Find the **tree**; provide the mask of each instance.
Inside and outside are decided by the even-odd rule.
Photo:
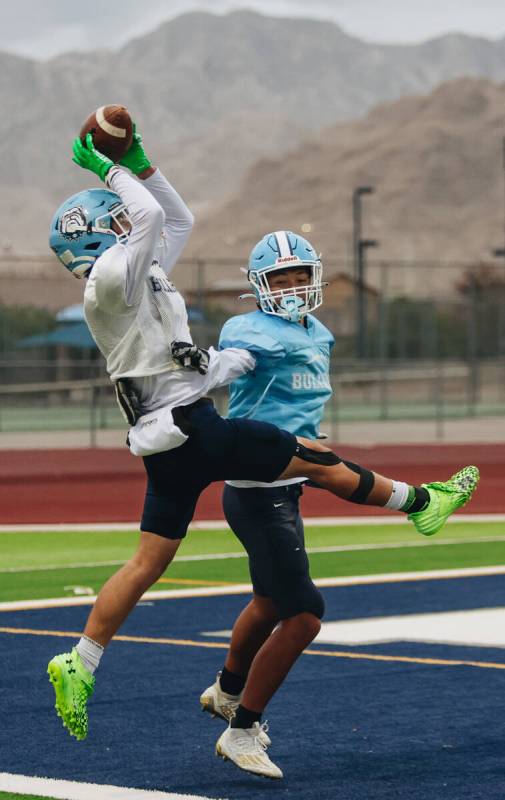
[[[45,309],[28,306],[6,306],[0,304],[0,353],[4,356],[11,351],[18,340],[28,336],[47,332],[53,329],[56,324],[55,316]]]
[[[468,346],[469,354],[474,357],[495,357],[501,355],[505,352],[505,270],[504,265],[492,264],[481,262],[466,270],[456,285],[457,290],[466,299],[466,314],[468,326]]]

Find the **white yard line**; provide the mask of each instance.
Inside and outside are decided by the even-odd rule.
[[[11,567],[0,569],[0,574],[17,573],[36,572],[56,570],[76,569],[83,568],[93,568],[107,566],[118,566],[124,564],[126,559],[121,560],[102,561],[92,562],[84,562],[65,564],[54,564],[30,566],[18,567]]]
[[[128,521],[121,523],[83,523],[79,524],[71,523],[7,525],[0,525],[0,533],[7,532],[45,532],[55,531],[76,532],[99,531],[107,532],[137,530],[139,526],[138,521]],[[385,525],[408,524],[405,515],[397,515],[359,516],[345,517],[341,516],[331,517],[304,517],[305,527],[314,526],[323,527],[336,526]],[[505,522],[505,514],[458,514],[451,517],[447,524],[480,522]],[[192,521],[189,529],[193,531],[204,530],[230,530],[225,520]]]
[[[403,541],[380,543],[368,543],[313,547],[306,548],[308,554],[363,551],[389,549],[416,548],[420,547],[474,544],[496,542],[505,542],[505,534],[495,536],[466,538],[460,539],[428,538]],[[66,564],[53,564],[16,567],[9,567],[0,569],[0,574],[22,573],[85,568],[93,568],[107,566],[117,566],[125,563],[125,559],[117,560],[90,562],[81,562]],[[247,558],[247,552],[231,552],[176,556],[174,563],[185,562],[195,562]]]
[[[320,587],[332,587],[358,585],[364,585],[431,580],[437,580],[499,575],[505,575],[505,565],[494,566],[393,573],[323,578],[315,579],[314,583]],[[253,587],[249,584],[235,584],[230,586],[208,587],[201,588],[152,591],[145,593],[139,602],[146,602],[184,598],[242,594],[249,594]],[[0,611],[10,611],[27,610],[73,606],[92,605],[96,599],[95,595],[82,597],[51,598],[38,600],[16,601],[9,601],[0,603]]]
[[[0,790],[6,792],[22,793],[52,798],[59,800],[100,800],[211,800],[210,798],[199,795],[192,795],[176,793],[145,790],[109,785],[86,783],[5,773],[0,773]]]

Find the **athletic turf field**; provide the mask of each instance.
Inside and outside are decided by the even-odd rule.
[[[41,796],[27,795],[23,795],[8,793],[0,792],[0,800],[42,800]],[[47,800],[47,798],[44,799]]]
[[[505,692],[505,653],[493,635],[505,629],[497,616],[505,605],[505,576],[498,573],[505,562],[505,522],[451,522],[431,540],[420,537],[409,524],[306,526],[313,578],[325,579],[323,591],[327,608],[322,639],[309,647],[268,709],[273,758],[286,773],[281,785],[248,775],[214,757],[212,749],[223,725],[199,713],[198,696],[221,666],[233,620],[247,601],[247,595],[234,593],[232,583],[248,583],[247,562],[235,537],[227,530],[193,530],[185,541],[175,562],[153,590],[164,593],[139,605],[119,633],[100,669],[90,711],[90,734],[84,743],[70,739],[52,710],[52,691],[44,672],[49,656],[72,646],[89,610],[89,606],[3,608],[0,617],[0,653],[4,666],[4,690],[9,709],[0,728],[1,773],[58,779],[53,797],[77,797],[83,782],[100,785],[84,789],[83,798],[105,799],[105,784],[123,788],[116,790],[127,800],[192,797],[233,800],[268,800],[272,793],[310,800],[381,800],[405,796],[412,800],[502,799],[504,795],[505,725],[502,709]],[[0,602],[82,597],[96,593],[105,579],[134,551],[137,531],[40,531],[0,532]],[[0,800],[31,800],[39,797],[33,785],[30,794],[0,793]],[[178,597],[165,600],[172,589]]]
[[[464,522],[448,523],[438,536],[426,539],[418,535],[410,524],[306,526],[306,542],[309,550],[313,579],[369,574],[505,564],[505,521],[495,522]],[[138,537],[138,531],[60,530],[56,531],[0,532],[0,602],[94,594],[106,580],[133,553]],[[192,530],[180,547],[176,560],[153,589],[163,590],[232,584],[249,582],[247,560],[240,544],[229,530]]]

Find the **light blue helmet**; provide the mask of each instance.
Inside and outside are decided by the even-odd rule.
[[[67,199],[57,210],[51,222],[49,241],[50,246],[64,266],[75,276],[80,278],[87,274],[99,256],[107,249],[119,242],[124,243],[127,239],[131,226],[126,208],[118,194],[105,189],[90,189],[78,193]],[[111,226],[114,220],[120,232],[116,232]]]
[[[322,305],[322,264],[320,258],[310,243],[304,238],[290,231],[278,231],[267,234],[255,245],[250,254],[248,268],[248,278],[259,306],[265,313],[276,314],[293,322],[299,322],[307,313]],[[274,271],[290,269],[304,266],[311,269],[311,279],[308,285],[284,289],[271,290],[269,283],[269,276]]]

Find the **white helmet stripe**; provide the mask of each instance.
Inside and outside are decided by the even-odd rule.
[[[281,258],[293,255],[291,246],[286,231],[278,231],[274,233],[279,247],[279,255]]]

